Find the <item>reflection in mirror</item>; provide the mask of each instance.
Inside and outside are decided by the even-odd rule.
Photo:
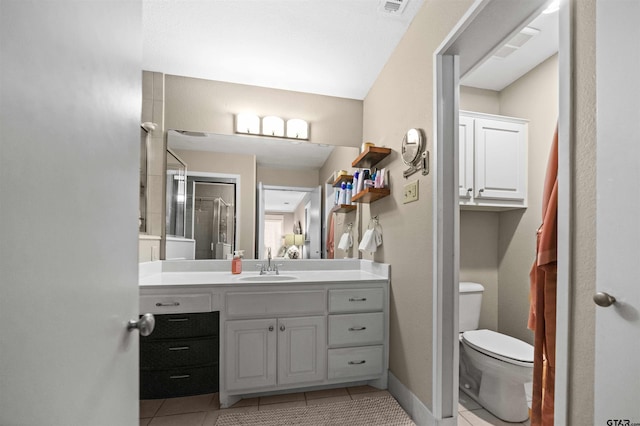
[[[186,199],[186,164],[176,156],[172,151],[168,149],[166,155],[166,234],[170,236],[185,237],[185,221]]]
[[[226,252],[240,249],[245,250],[245,258],[267,258],[264,237],[259,235],[266,230],[265,215],[282,216],[282,225],[278,224],[271,243],[272,257],[285,257],[284,250],[295,246],[301,258],[319,259],[325,257],[323,243],[327,240],[326,231],[330,208],[323,211],[320,185],[338,170],[348,167],[359,149],[355,147],[344,147],[258,136],[213,134],[194,131],[168,130],[167,145],[186,160],[190,170],[187,177],[187,227],[186,237],[196,239],[196,258],[217,259],[216,246],[220,247],[223,259]],[[204,209],[204,203],[193,208],[193,181],[202,182],[234,184],[236,199],[221,196],[225,203],[232,204],[227,221],[226,235],[222,236],[214,230],[204,243],[198,243],[200,232],[195,232],[196,209]],[[280,208],[268,210],[260,207],[261,201],[260,192],[257,188],[260,181],[275,192],[302,191],[307,197],[302,201],[289,206],[298,207],[300,212],[295,223],[300,222],[301,234],[295,234],[293,225]],[[211,228],[215,227],[211,213]],[[202,216],[201,221],[210,221]],[[209,181],[202,176],[210,176]],[[207,195],[214,198],[220,195]],[[233,232],[229,227],[233,223]],[[332,155],[334,151],[341,154]],[[210,234],[208,230],[202,233]],[[200,195],[196,195],[196,202]]]
[[[258,243],[258,259],[266,259],[270,249],[272,258],[291,259],[322,259],[321,246],[322,231],[320,220],[320,210],[321,200],[320,187],[314,188],[266,186],[258,184],[259,190],[258,197],[264,200],[259,205],[264,214],[259,215]]]
[[[187,209],[187,216],[191,225],[187,230],[187,236],[195,240],[195,259],[229,259],[235,249],[235,183],[216,181],[205,181],[200,177],[188,177],[189,191]]]

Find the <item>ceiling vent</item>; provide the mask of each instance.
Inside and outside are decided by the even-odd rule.
[[[502,59],[506,58],[514,52],[521,47],[533,37],[540,33],[540,30],[530,27],[525,27],[517,34],[513,37],[498,50],[494,55],[495,58]]]
[[[384,15],[393,16],[400,16],[406,7],[409,0],[381,0],[378,7],[378,11]]]

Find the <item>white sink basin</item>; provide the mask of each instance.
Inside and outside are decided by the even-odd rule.
[[[297,276],[281,275],[250,275],[244,276],[239,278],[239,281],[262,282],[263,281],[288,281],[297,279]]]

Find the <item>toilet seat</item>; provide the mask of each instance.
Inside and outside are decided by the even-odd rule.
[[[529,367],[533,366],[534,351],[532,346],[527,343],[515,338],[489,330],[473,330],[462,333],[461,340],[470,347],[489,356],[514,365]]]

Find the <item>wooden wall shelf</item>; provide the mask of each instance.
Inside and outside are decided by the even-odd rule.
[[[352,198],[352,202],[361,203],[369,203],[373,202],[390,195],[390,188],[368,188],[363,190],[357,194]]]
[[[340,204],[342,205],[337,205],[332,208],[331,212],[334,213],[347,213],[357,209],[357,205],[349,204]]]
[[[365,149],[352,163],[352,167],[361,168],[370,168],[379,162],[391,153],[391,148],[384,148],[380,147],[370,146]]]
[[[342,183],[343,182],[347,183],[353,181],[353,175],[341,175],[337,177],[333,183],[333,187],[340,188]]]

